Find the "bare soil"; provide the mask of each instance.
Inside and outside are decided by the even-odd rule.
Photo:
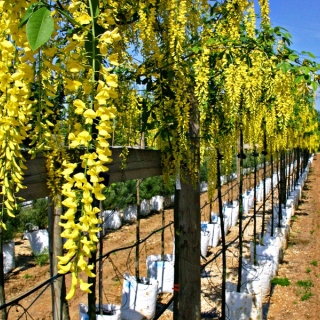
[[[271,294],[264,302],[264,318],[272,320],[283,320],[320,319],[320,252],[319,248],[320,224],[320,155],[316,155],[303,191],[303,195],[291,224],[290,241],[284,256],[284,260],[278,271],[278,277],[290,279],[290,285],[285,287],[277,285],[272,287]],[[39,267],[34,261],[28,240],[15,239],[16,261],[16,268],[6,276],[5,284],[6,300],[9,301],[49,278],[49,264]],[[103,302],[121,305],[121,293],[124,273],[135,274],[135,249],[129,249],[113,253],[103,261]],[[51,294],[49,285],[23,299],[16,305],[9,309],[9,320],[19,319],[52,319]],[[206,267],[206,274],[202,279],[202,312],[209,312],[216,309],[219,311],[221,306],[221,298],[219,290],[221,290],[221,256]],[[104,254],[114,249],[132,245],[136,239],[136,224],[128,224],[116,231],[110,231],[103,240]],[[139,267],[141,276],[146,276],[145,260],[148,255],[161,253],[161,232],[157,232],[140,245],[140,262]],[[140,239],[147,237],[151,232],[161,227],[162,223],[162,215],[156,213],[140,220]],[[236,283],[238,256],[237,242],[228,250],[228,282]],[[79,289],[69,304],[70,320],[79,319],[78,307],[80,303],[87,303],[87,297]],[[174,233],[172,225],[165,229],[164,253],[172,253]],[[206,193],[201,196],[202,214],[202,220],[209,220],[210,207],[207,202]],[[252,224],[247,229],[244,236],[245,252],[248,253],[250,241],[253,235]],[[235,238],[238,233],[238,226],[231,228],[227,238],[227,242]],[[236,198],[237,192],[234,188],[224,195],[224,201]],[[173,210],[165,210],[165,225],[173,220]],[[159,319],[163,320],[173,319],[170,307]],[[170,299],[170,294],[164,294],[158,298],[159,305]],[[206,258],[211,259],[221,246],[210,249]],[[66,284],[68,289],[70,278],[66,275]],[[260,229],[261,214],[257,222]],[[212,210],[216,210],[215,203]],[[250,214],[245,219],[250,219]]]

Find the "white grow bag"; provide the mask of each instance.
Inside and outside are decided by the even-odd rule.
[[[271,178],[270,177],[266,179],[266,195],[268,195],[270,193],[271,189]]]
[[[228,206],[226,203],[223,207],[223,212],[224,220],[227,225],[227,231],[231,225],[232,219],[232,206]]]
[[[137,206],[135,205],[129,205],[129,206],[123,209],[123,220],[126,222],[134,222],[137,218]]]
[[[201,236],[201,248],[200,246],[201,252],[201,256],[205,258],[207,255],[208,248],[209,244],[210,236],[210,232],[208,231],[201,231],[200,238]]]
[[[241,291],[248,293],[255,294],[260,301],[263,301],[264,297],[268,294],[271,286],[270,282],[273,276],[272,277],[273,262],[268,260],[260,261],[259,265],[255,266],[249,263],[243,258],[242,275],[242,284]]]
[[[231,213],[230,226],[236,226],[238,220],[239,212],[239,206],[238,201],[233,201],[233,202],[227,205],[227,207],[231,208]]]
[[[120,212],[116,210],[106,210],[102,212],[103,220],[104,230],[112,229],[116,230],[120,228],[122,224]]]
[[[217,215],[213,215],[212,213],[211,217],[212,223],[209,223],[208,222],[206,231],[210,232],[209,240],[209,244],[207,244],[211,247],[217,247],[219,243],[221,229],[220,231],[220,225],[219,220]]]
[[[262,263],[267,260],[271,262],[272,264],[272,268],[271,273],[273,278],[276,274],[278,269],[279,264],[280,250],[279,246],[267,245],[264,246],[256,245],[256,250],[257,260],[258,264]],[[251,263],[254,263],[254,246],[253,242],[250,242]]]
[[[154,317],[156,310],[156,305],[158,285],[157,281],[149,279],[145,279],[150,283],[148,284],[138,283],[135,277],[128,274],[124,274],[124,278],[122,294],[121,313],[121,320],[140,320],[151,319]]]
[[[253,207],[254,201],[254,191],[252,188],[249,192],[248,190],[248,210]]]
[[[262,320],[262,305],[261,301],[258,297],[253,294],[242,293],[234,292],[226,292],[226,318],[229,320],[246,320],[251,319],[258,320]]]
[[[204,181],[203,180],[200,184],[200,191],[201,193],[209,191],[208,190],[208,183]]]
[[[247,194],[243,194],[242,196],[243,202],[243,214],[247,214],[249,210],[249,199]]]
[[[121,314],[120,307],[112,304],[104,304],[103,307],[104,315],[96,314],[96,320],[120,320],[121,318]],[[89,320],[89,317],[87,313],[88,311],[88,306],[81,303],[80,305],[79,303],[79,320]],[[99,305],[96,305],[96,312],[99,312]]]
[[[145,199],[141,201],[140,208],[140,215],[143,216],[148,216],[146,215],[150,214],[151,210],[151,201],[146,199]]]
[[[147,270],[147,276],[153,281],[158,281],[158,293],[172,293],[174,284],[174,255],[165,254],[162,261],[161,255],[154,255],[148,256],[146,260]]]
[[[263,197],[263,185],[261,182],[256,188],[256,200],[257,202],[261,202]]]
[[[3,243],[3,269],[5,275],[15,268],[15,244],[13,240]]]
[[[164,199],[163,197],[158,195],[159,196],[156,196],[152,197],[152,210],[154,211],[158,211],[158,212],[164,209]]]
[[[26,235],[28,239],[32,250],[35,254],[39,254],[43,252],[44,250],[48,250],[49,246],[49,240],[48,231],[45,229],[41,229],[37,231],[27,232]]]

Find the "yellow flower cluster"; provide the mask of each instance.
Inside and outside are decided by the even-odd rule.
[[[16,30],[25,9],[27,5],[27,1],[20,1],[18,4],[7,1],[0,1],[0,67],[0,175],[0,179],[2,202],[4,205],[0,214],[0,227],[6,228],[3,222],[4,207],[9,216],[14,216],[14,212],[17,207],[16,193],[23,188],[23,176],[25,168],[25,159],[21,152],[21,146],[27,135],[29,128],[29,122],[32,112],[32,107],[34,103],[30,99],[30,88],[33,77],[33,68],[30,59],[30,49],[25,35],[18,34]],[[19,47],[19,53],[16,52]]]
[[[269,0],[259,0],[260,10],[261,11],[262,23],[266,24],[270,24],[270,20],[269,15],[270,11],[269,6]]]
[[[83,272],[90,277],[96,276],[92,272],[93,266],[88,264],[88,258],[91,257],[91,252],[96,251],[96,246],[98,241],[97,234],[100,230],[99,225],[102,221],[97,217],[100,211],[96,202],[106,199],[102,193],[104,178],[99,176],[108,170],[107,164],[111,162],[111,153],[108,142],[112,132],[112,123],[117,111],[114,105],[113,101],[117,96],[118,79],[117,75],[111,72],[112,68],[95,65],[99,54],[103,55],[105,59],[109,59],[106,53],[110,52],[110,48],[121,39],[117,28],[109,29],[99,36],[97,47],[101,51],[93,53],[92,64],[88,64],[84,42],[86,33],[72,35],[67,46],[70,50],[64,50],[66,64],[70,67],[69,72],[66,71],[63,78],[65,91],[69,98],[69,111],[77,121],[70,124],[71,129],[68,136],[70,149],[83,149],[83,153],[79,158],[80,163],[73,160],[63,162],[64,169],[62,175],[66,181],[62,187],[62,194],[66,197],[62,204],[68,209],[60,218],[66,221],[60,223],[64,230],[61,235],[67,239],[63,247],[67,250],[67,254],[59,258],[59,273],[72,272],[72,284],[66,299],[73,297],[77,285],[80,284],[80,289],[90,293],[89,285],[81,280],[78,284],[78,273]],[[88,15],[85,2],[71,2],[70,8],[76,20],[88,29],[93,27],[91,19],[92,15]],[[114,54],[110,56],[109,64],[117,65],[117,58]]]

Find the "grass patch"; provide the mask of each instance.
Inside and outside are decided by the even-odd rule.
[[[312,236],[314,234],[315,230],[311,230],[310,233]]]
[[[26,274],[22,277],[25,279],[29,279],[33,277],[33,276],[29,274]]]
[[[314,266],[318,266],[318,261],[317,260],[313,260],[309,263]]]
[[[315,295],[311,292],[308,292],[304,293],[301,297],[301,301],[303,301],[307,300],[311,297]]]
[[[271,280],[271,284],[276,285],[285,286],[289,286],[290,284],[290,280],[287,278],[274,278]]]
[[[301,289],[297,291],[297,295],[300,296],[300,300],[303,301],[307,300],[314,295],[311,291],[311,287],[314,287],[314,284],[312,280],[300,280],[295,284]]]
[[[314,286],[313,281],[311,280],[300,280],[296,282],[297,286],[308,289]]]
[[[308,267],[307,269],[306,267],[306,273],[310,273],[311,271],[312,270]]]
[[[48,249],[43,250],[41,253],[36,254],[35,252],[34,255],[35,262],[38,266],[42,266],[48,263],[49,259],[49,254]]]

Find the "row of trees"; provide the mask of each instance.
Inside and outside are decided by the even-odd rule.
[[[206,161],[208,169],[209,193],[212,197],[217,180],[216,159],[222,157],[226,167],[231,169],[233,155],[238,152],[238,139],[270,154],[296,148],[314,150],[318,145],[317,115],[314,106],[314,95],[318,85],[317,65],[311,53],[306,53],[311,59],[302,59],[290,46],[290,36],[284,29],[270,25],[268,0],[259,0],[261,23],[257,27],[254,2],[247,0],[206,1],[200,0],[119,1],[103,0],[62,1],[2,2],[0,7],[1,21],[0,122],[0,182],[2,186],[2,209],[0,228],[5,228],[4,215],[13,216],[19,200],[19,191],[23,188],[24,158],[21,151],[24,146],[30,153],[45,152],[47,156],[48,183],[53,197],[57,202],[63,196],[62,234],[67,240],[64,245],[66,255],[58,257],[59,273],[72,272],[72,285],[66,299],[73,297],[77,286],[89,293],[91,285],[79,278],[80,272],[94,278],[94,266],[88,262],[97,246],[99,201],[105,200],[103,193],[108,165],[112,160],[110,145],[136,146],[161,149],[164,181],[174,176],[178,186],[189,180],[198,185],[200,162]]]

